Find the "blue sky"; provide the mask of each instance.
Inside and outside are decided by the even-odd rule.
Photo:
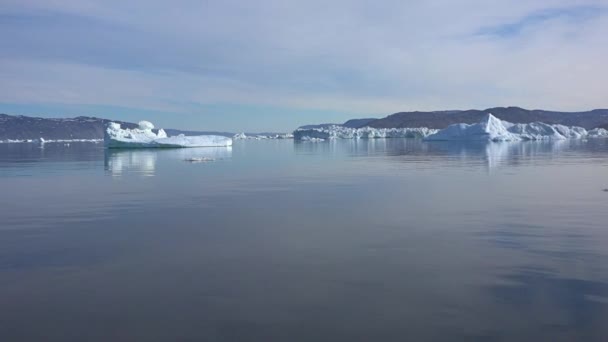
[[[3,0],[0,6],[0,112],[57,117],[91,115],[131,121],[150,120],[163,127],[235,131],[287,131],[306,123],[339,122],[358,117],[382,117],[397,111],[483,108],[508,105],[559,110],[583,110],[608,107],[605,88],[608,67],[604,60],[608,54],[608,1],[579,0],[441,0],[387,1],[339,0],[179,1]]]

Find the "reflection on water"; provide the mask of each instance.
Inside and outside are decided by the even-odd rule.
[[[237,341],[373,341],[434,340],[603,341],[608,334],[608,193],[600,191],[608,186],[608,140],[505,143],[447,143],[400,139],[379,139],[301,143],[289,141],[237,141],[232,149],[104,150],[101,145],[38,146],[0,146],[0,272],[0,341],[63,341],[67,340],[112,341],[152,340]],[[188,158],[214,158],[215,162],[189,164]]]
[[[347,140],[333,140],[322,142],[294,142],[294,150],[299,154],[334,156],[375,156],[384,155],[390,157],[400,156],[402,162],[435,162],[445,166],[484,165],[490,170],[500,167],[523,165],[529,165],[537,159],[545,163],[565,152],[575,152],[579,150],[584,153],[602,152],[606,145],[606,139],[584,140],[530,141],[514,142],[427,142],[416,139],[349,139]]]
[[[204,148],[166,149],[106,149],[104,154],[105,168],[112,176],[120,176],[125,172],[136,173],[142,176],[154,176],[156,168],[157,160],[160,158],[173,161],[186,161],[192,159],[201,159],[211,161],[221,160],[230,158],[232,153],[232,147],[206,147]]]
[[[105,168],[114,176],[120,176],[123,172],[130,171],[140,172],[143,176],[153,176],[156,168],[157,151],[145,150],[127,150],[123,151],[115,150],[105,150]]]

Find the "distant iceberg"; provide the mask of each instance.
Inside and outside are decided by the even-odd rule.
[[[247,135],[244,133],[238,133],[233,136],[234,141],[235,140],[266,140],[271,139],[269,140],[276,139],[293,139],[293,134],[288,133],[282,134],[259,134]]]
[[[374,128],[370,127],[354,128],[336,125],[309,128],[300,128],[293,132],[293,136],[295,140],[306,141],[321,141],[333,139],[364,139],[387,138],[423,138],[438,131],[438,130],[426,128]]]
[[[123,129],[119,123],[112,122],[107,125],[104,134],[104,143],[107,148],[175,148],[198,147],[223,147],[232,145],[232,139],[227,137],[214,135],[188,136],[181,134],[177,136],[168,137],[164,130],[160,129],[154,134],[154,125],[147,121],[139,121],[139,128],[127,129]]]
[[[56,143],[76,143],[80,142],[93,143],[99,143],[103,141],[103,139],[46,139],[42,138],[36,139],[12,139],[0,140],[0,144],[5,143],[37,143],[41,144]]]
[[[353,128],[337,125],[327,125],[315,127],[306,127],[295,130],[293,134],[295,140],[304,141],[322,141],[336,139],[363,139],[386,138],[421,138],[428,141],[513,141],[540,140],[556,140],[575,139],[608,137],[608,130],[599,128],[588,131],[582,127],[558,125],[554,125],[538,122],[523,124],[515,124],[501,120],[488,113],[481,122],[473,124],[460,123],[451,125],[444,129],[440,130],[423,127],[417,128],[375,128],[369,127]]]
[[[538,122],[523,124],[515,124],[501,120],[488,113],[481,122],[474,124],[454,124],[426,137],[425,140],[432,141],[513,141],[540,140],[559,140],[604,137],[608,137],[608,131],[600,128],[589,131],[581,127],[570,127],[562,125],[554,125]]]

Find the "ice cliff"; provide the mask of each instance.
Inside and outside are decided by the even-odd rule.
[[[139,121],[139,127],[131,129],[123,129],[119,123],[112,122],[106,125],[104,136],[104,143],[106,147],[111,148],[171,148],[194,147],[219,147],[232,145],[232,139],[222,136],[212,135],[190,136],[181,135],[168,137],[164,130],[160,129],[155,133],[153,124],[147,121]]]
[[[292,133],[295,140],[309,141],[321,139],[325,140],[332,139],[351,139],[398,138],[423,138],[430,134],[437,132],[437,130],[426,128],[373,128],[369,127],[357,128],[353,128],[335,125],[313,128],[306,128],[298,129]]]
[[[293,135],[289,133],[283,134],[253,134],[247,135],[244,133],[238,133],[233,136],[234,141],[235,140],[264,140],[271,139],[269,140],[276,139],[293,139]]]

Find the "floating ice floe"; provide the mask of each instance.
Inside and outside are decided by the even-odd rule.
[[[98,143],[103,141],[103,139],[48,139],[41,138],[37,139],[12,139],[0,140],[0,143],[38,143],[42,144],[53,143],[64,143],[83,142],[87,142]]]
[[[206,157],[190,157],[192,158],[188,158],[184,159],[184,161],[196,163],[197,162],[209,162],[214,161],[217,159]]]
[[[373,128],[369,127],[357,128],[352,128],[335,125],[330,126],[304,129],[298,129],[292,133],[295,140],[308,141],[322,141],[330,139],[356,139],[393,138],[423,138],[438,131],[434,129],[424,128]]]
[[[589,131],[581,127],[570,127],[562,125],[554,125],[538,122],[523,124],[515,124],[501,120],[488,113],[481,122],[473,124],[454,124],[433,134],[427,136],[424,140],[433,141],[512,141],[537,140],[558,140],[587,138],[608,137],[608,131],[604,129],[596,129]]]
[[[104,143],[106,147],[111,148],[174,148],[197,147],[223,147],[232,145],[232,139],[227,137],[214,135],[188,136],[181,134],[177,136],[168,137],[164,130],[160,129],[154,134],[154,125],[147,121],[141,121],[138,128],[128,129],[123,129],[119,123],[110,122],[106,127],[104,137]]]

